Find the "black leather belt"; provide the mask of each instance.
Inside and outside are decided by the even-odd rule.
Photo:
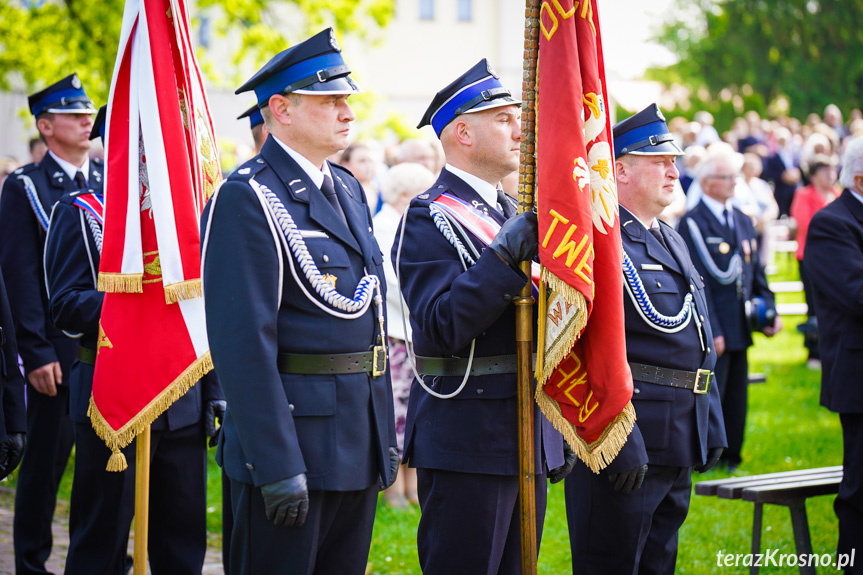
[[[81,363],[93,366],[96,364],[97,350],[92,349],[84,347],[79,345],[77,349],[77,358]]]
[[[438,376],[455,376],[462,377],[467,370],[468,358],[443,358],[416,356],[417,372],[423,375]],[[517,372],[517,355],[509,355],[478,357],[474,357],[471,366],[470,375],[475,376],[499,374],[513,374]]]
[[[690,390],[698,394],[703,394],[707,393],[710,383],[713,378],[713,372],[702,369],[695,371],[678,370],[630,362],[630,366],[634,380],[655,384]]]
[[[377,346],[371,350],[366,352],[324,355],[320,354],[296,354],[280,353],[277,357],[277,366],[280,373],[287,374],[313,375],[318,374],[344,374],[365,372],[375,376],[383,375],[386,371],[386,350],[381,346]]]

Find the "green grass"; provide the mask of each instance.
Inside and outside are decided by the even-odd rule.
[[[766,373],[767,383],[750,386],[748,418],[742,465],[734,475],[748,475],[842,464],[841,430],[838,416],[819,406],[820,372],[807,369],[802,337],[795,328],[803,317],[785,317],[783,331],[772,340],[758,334],[749,353],[750,371]],[[697,496],[693,494],[688,518],[680,533],[677,573],[699,575],[707,573],[746,573],[748,568],[718,568],[716,555],[721,549],[725,553],[749,553],[753,506],[747,502]],[[415,574],[420,572],[416,552],[416,530],[419,519],[419,509],[395,510],[379,502],[369,563],[369,574]],[[553,575],[570,573],[571,564],[562,485],[550,486],[547,512],[539,563],[539,573]],[[814,553],[835,553],[837,523],[832,508],[833,496],[809,499],[807,509]],[[779,553],[794,553],[794,545],[789,513],[786,508],[768,505],[764,507],[762,550],[779,548]],[[221,476],[210,449],[207,522],[212,544],[221,544]],[[796,260],[779,255],[777,261],[777,274],[770,279],[779,281],[798,280]],[[71,480],[71,464],[61,486],[60,499],[68,501]],[[729,476],[725,471],[712,471],[706,474],[693,476],[694,482]],[[779,302],[802,302],[802,294],[779,294]],[[764,573],[798,573],[797,568],[763,568]]]

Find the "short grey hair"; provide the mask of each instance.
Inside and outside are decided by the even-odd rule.
[[[733,147],[723,142],[716,142],[709,146],[706,154],[702,160],[696,167],[696,180],[701,181],[708,177],[713,175],[717,164],[724,163],[731,167],[735,174],[739,175],[743,162],[743,155],[735,151]]]
[[[411,163],[404,163],[391,167],[387,173],[382,185],[381,192],[383,200],[389,204],[395,204],[403,196],[412,197],[430,188],[435,180],[435,176],[421,164]]]
[[[843,156],[841,173],[839,178],[841,185],[845,188],[854,189],[854,179],[855,175],[863,175],[863,137],[857,137],[850,141],[847,145]]]

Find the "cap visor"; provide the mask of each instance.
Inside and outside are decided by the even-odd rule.
[[[667,142],[654,146],[647,146],[643,148],[628,152],[628,154],[635,155],[667,155],[682,156],[686,154],[672,141]]]
[[[492,100],[481,102],[469,110],[465,111],[464,114],[468,114],[490,109],[513,105],[520,105],[522,101],[509,97],[502,97],[500,98],[496,98]]]
[[[79,102],[71,103],[64,106],[54,105],[47,108],[42,112],[45,112],[59,114],[95,114],[99,111],[91,104]]]
[[[351,80],[350,82],[345,76],[329,80],[325,82],[317,82],[299,90],[296,90],[292,93],[311,95],[339,95],[358,94],[362,92]]]

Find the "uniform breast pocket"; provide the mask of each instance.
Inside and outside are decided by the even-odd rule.
[[[350,264],[347,252],[344,247],[332,239],[326,238],[309,238],[304,241],[309,253],[316,265],[321,270],[336,268],[348,268]]]
[[[677,292],[677,288],[671,275],[665,272],[651,271],[641,271],[640,277],[645,290],[648,294],[673,294]]]
[[[335,378],[331,376],[283,376],[282,381],[293,419],[297,438],[307,469],[308,478],[328,476],[330,472],[330,467],[335,459],[335,426],[334,417],[336,413],[337,403]]]
[[[633,402],[636,411],[637,423],[643,437],[647,451],[659,452],[669,448],[672,410],[672,402],[675,396],[674,388],[659,385],[634,381]]]

